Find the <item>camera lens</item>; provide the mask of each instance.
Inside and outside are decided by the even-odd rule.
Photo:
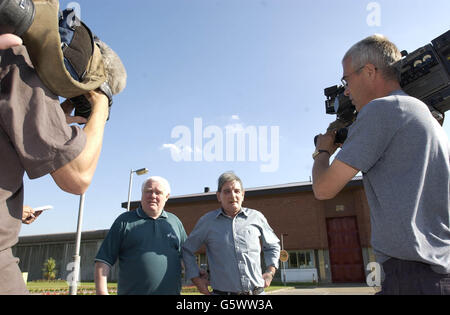
[[[33,22],[35,13],[34,3],[30,0],[0,0],[0,34],[11,33],[16,35],[21,36],[29,29]]]

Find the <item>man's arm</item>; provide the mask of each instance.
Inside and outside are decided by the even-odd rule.
[[[327,134],[318,136],[317,143],[317,150],[324,150],[329,152],[325,152],[318,155],[315,159],[312,172],[313,178],[313,189],[315,196],[318,200],[326,200],[334,198],[345,186],[350,181],[358,174],[359,170],[356,169],[336,159],[333,162],[330,167],[330,157],[334,154],[338,147],[334,143],[336,132],[328,132]]]
[[[193,283],[197,288],[199,292],[205,295],[211,295],[208,288],[209,284],[208,275],[206,271],[202,270],[200,270],[200,276],[198,277],[192,278],[191,280]]]
[[[35,210],[28,206],[23,206],[22,223],[28,225],[34,222],[40,214],[42,214],[43,211],[33,211]]]
[[[95,264],[95,271],[94,276],[95,280],[96,292],[97,295],[108,295],[107,282],[107,277],[110,271],[110,266],[104,263],[97,261]]]
[[[195,240],[189,236],[186,242],[184,243],[182,252],[183,254],[183,260],[185,268],[185,274],[186,278],[191,280],[195,286],[196,286],[200,293],[207,295],[211,294],[208,289],[209,283],[208,276],[206,271],[200,270],[197,265],[195,255],[195,251],[201,246],[197,245],[194,245]]]
[[[275,275],[277,269],[273,266],[268,266],[270,267],[267,267],[266,271],[262,276],[265,282],[265,284],[264,288],[266,288],[270,286],[273,279]]]
[[[98,160],[100,156],[104,133],[104,129],[108,115],[108,98],[101,92],[93,91],[86,95],[92,106],[92,114],[85,126],[84,131],[86,135],[86,146],[78,157],[72,161],[51,174],[56,184],[63,190],[72,194],[81,195],[87,190],[91,182],[97,166]]]
[[[205,225],[205,217],[202,217],[197,223],[193,230],[187,239],[184,243],[182,249],[182,256],[185,267],[185,274],[186,278],[191,280],[198,289],[200,293],[207,295],[211,294],[208,289],[209,283],[208,276],[206,272],[199,269],[198,265],[196,260],[195,253],[205,242],[205,238],[204,234],[207,229]]]
[[[267,267],[265,271],[262,276],[264,280],[264,289],[270,286],[277,269],[279,265],[280,253],[281,250],[280,241],[273,231],[268,222],[266,218],[261,214],[261,218],[262,222],[261,226],[262,230],[261,237],[262,243],[262,247],[264,255],[265,264]]]

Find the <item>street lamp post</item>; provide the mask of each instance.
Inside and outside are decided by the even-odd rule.
[[[282,265],[282,281],[285,286],[286,284],[286,276],[285,263],[283,260]],[[288,236],[288,234],[284,233],[282,233],[281,236],[281,250],[284,251],[284,236]]]
[[[130,172],[129,185],[128,194],[128,198],[127,211],[130,211],[130,204],[131,192],[132,188],[133,174],[135,173],[140,176],[141,175],[147,174],[150,171],[146,168],[142,168],[142,169],[135,170],[131,169]]]
[[[79,208],[77,228],[76,236],[76,240],[75,253],[73,257],[72,269],[71,278],[69,284],[69,295],[77,295],[78,285],[80,274],[80,263],[81,259],[80,255],[81,239],[82,227],[83,217],[85,198],[85,193],[80,196]]]

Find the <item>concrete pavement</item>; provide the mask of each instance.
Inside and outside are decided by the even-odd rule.
[[[333,285],[322,285],[315,287],[294,287],[296,288],[289,287],[285,289],[282,289],[268,293],[268,295],[375,295],[379,290],[379,288],[368,287],[368,286],[361,284],[337,285],[331,284]]]

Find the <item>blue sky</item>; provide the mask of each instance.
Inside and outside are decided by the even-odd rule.
[[[450,29],[448,15],[450,4],[449,0],[385,0],[381,1],[345,0],[341,1],[323,0],[176,0],[122,1],[88,0],[75,2],[80,10],[82,20],[120,55],[128,73],[128,87],[115,98],[111,119],[107,125],[102,153],[94,180],[86,195],[83,230],[107,229],[122,211],[121,205],[127,198],[130,169],[148,168],[151,174],[166,177],[172,185],[172,196],[201,193],[206,186],[215,191],[218,175],[232,169],[242,178],[246,188],[309,181],[311,174],[314,135],[324,131],[335,117],[325,114],[323,89],[338,83],[342,75],[341,59],[350,46],[367,36],[377,33],[385,34],[402,50],[414,51]],[[25,175],[25,204],[35,207],[50,204],[55,208],[45,213],[33,225],[22,227],[21,236],[76,231],[79,197],[60,192],[49,176],[31,181]],[[227,147],[227,130],[252,130],[257,140],[245,145],[246,155],[241,162],[236,155],[227,159],[231,147]],[[181,141],[190,147],[184,152],[192,161],[176,161],[170,148]],[[132,200],[140,200],[140,187],[146,176],[134,175]],[[187,130],[191,133],[188,144],[186,135],[172,136],[179,130]],[[444,128],[450,135],[450,122],[446,121]],[[270,165],[272,170],[264,172],[262,165]],[[61,1],[61,8],[65,8],[71,1]],[[243,149],[235,145],[235,152]],[[273,133],[276,142],[270,141]]]

